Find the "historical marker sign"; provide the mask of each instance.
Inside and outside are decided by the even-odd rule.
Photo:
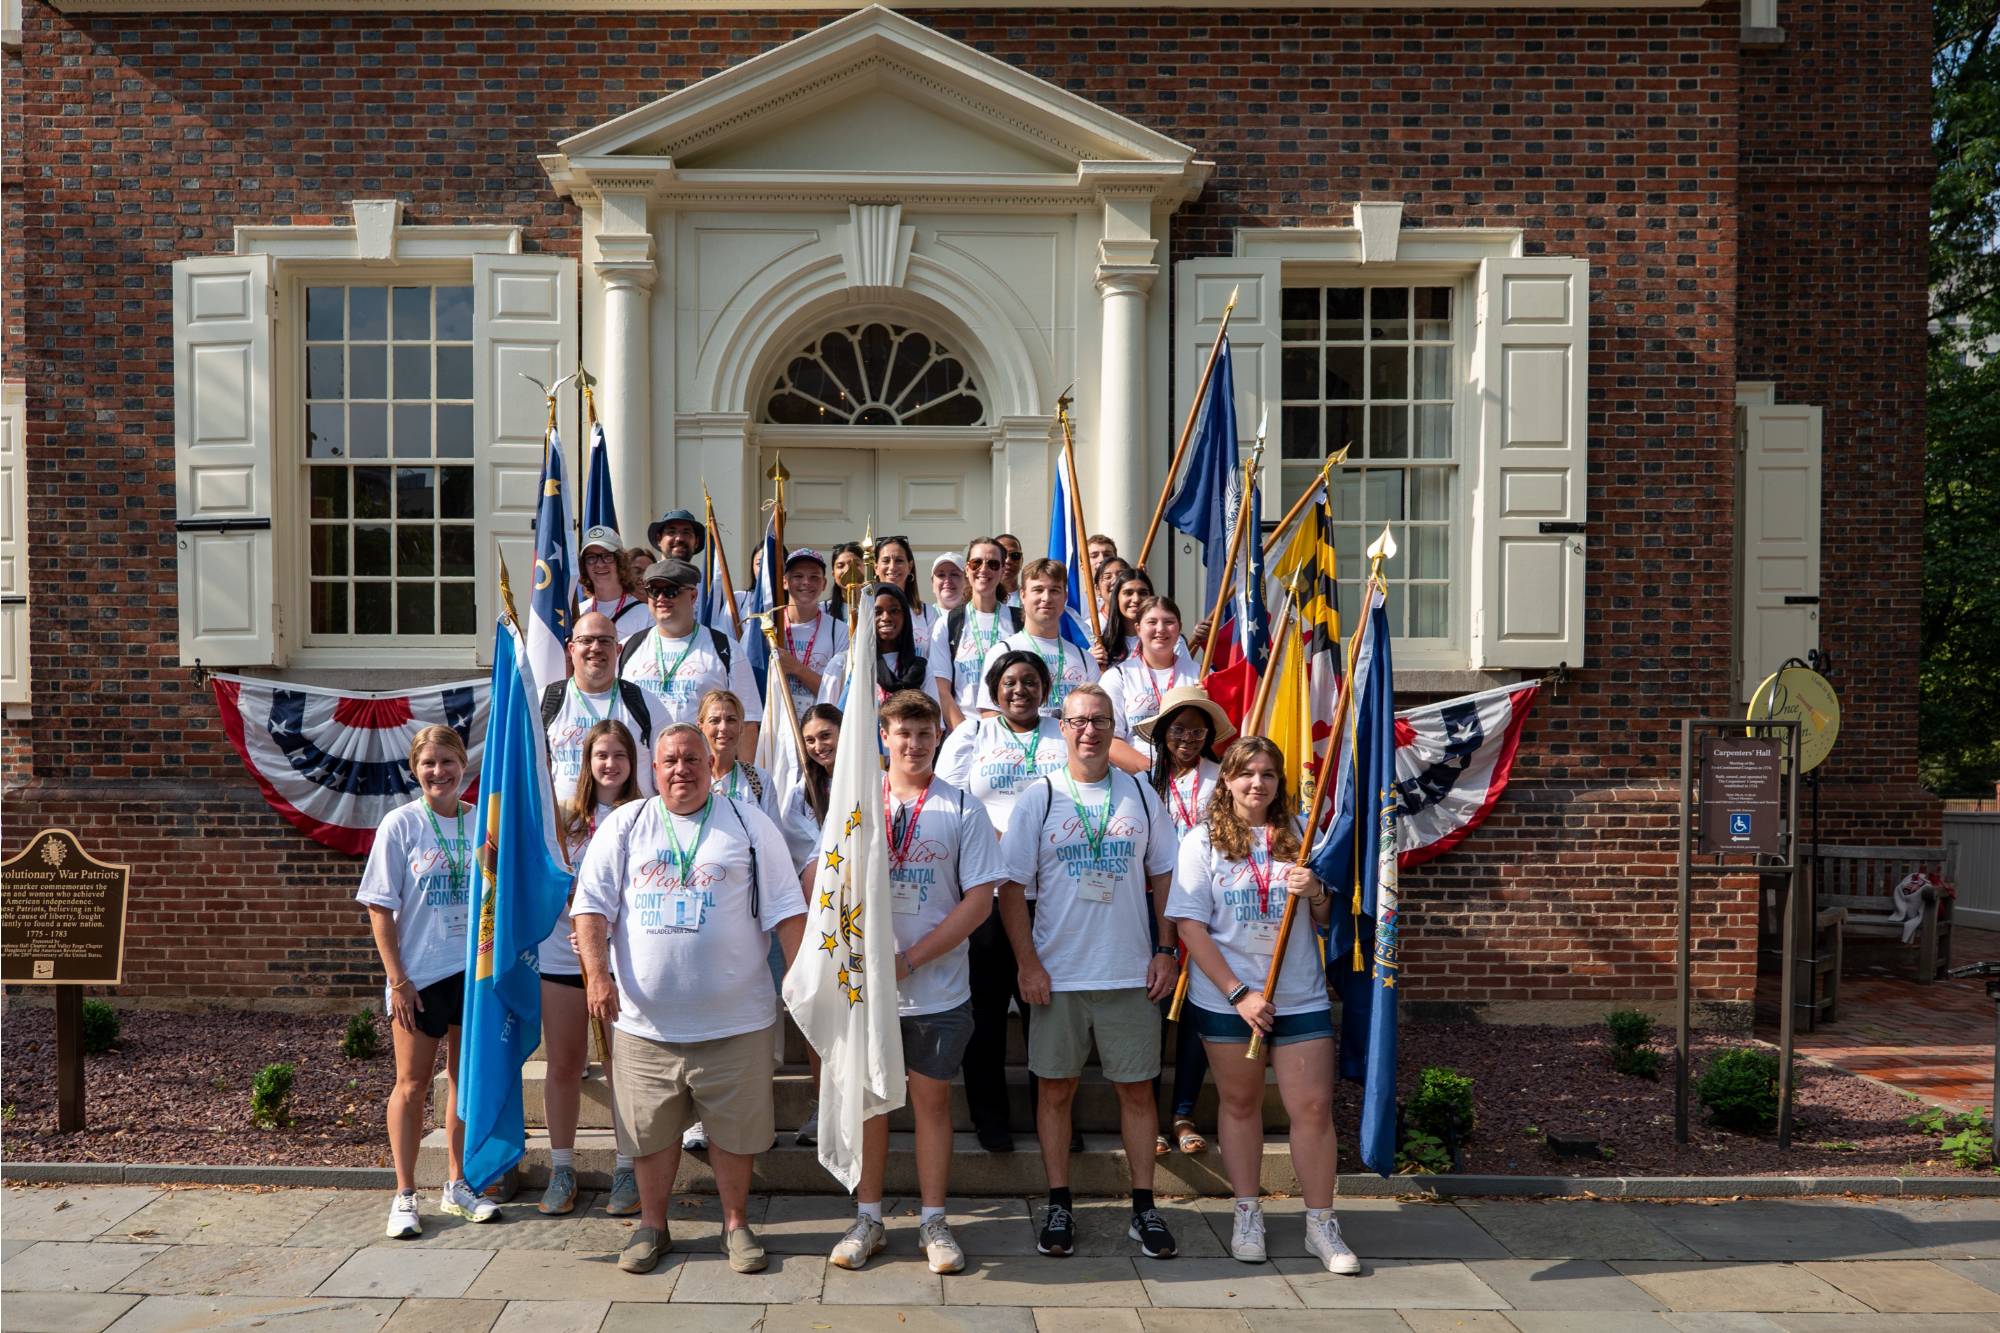
[[[0,982],[70,985],[119,985],[122,979],[122,962],[129,868],[100,862],[86,854],[73,833],[51,828],[36,835],[21,852],[0,866]]]
[[[1700,791],[1699,851],[1703,853],[1748,852],[1784,855],[1780,824],[1783,743],[1777,738],[1746,738],[1711,735],[1703,737]]]

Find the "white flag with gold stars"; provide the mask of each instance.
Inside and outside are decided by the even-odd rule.
[[[898,1000],[878,729],[876,641],[871,616],[861,615],[849,654],[848,691],[803,941],[782,987],[785,1005],[822,1060],[819,1112],[818,1160],[852,1192],[860,1177],[864,1120],[900,1108],[906,1100],[906,1078],[898,1017]]]

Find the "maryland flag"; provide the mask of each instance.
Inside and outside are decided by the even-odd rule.
[[[1286,621],[1288,627],[1282,640],[1273,647],[1271,702],[1266,735],[1285,756],[1285,778],[1302,820],[1309,811],[1312,797],[1309,779],[1314,765],[1315,748],[1308,662],[1309,640],[1297,613]]]
[[[1337,564],[1331,503],[1324,493],[1294,534],[1273,570],[1279,580],[1297,583],[1301,589],[1297,617],[1303,640],[1300,657],[1304,665],[1306,700],[1302,713],[1310,720],[1310,746],[1301,747],[1310,755],[1319,753],[1332,727],[1341,685],[1342,641]],[[1273,716],[1272,739],[1277,740],[1278,717],[1289,706],[1287,680],[1281,677]],[[1303,779],[1312,759],[1301,760],[1298,786],[1303,810],[1310,807],[1312,793]]]

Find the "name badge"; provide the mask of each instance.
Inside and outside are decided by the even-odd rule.
[[[914,915],[919,912],[922,904],[922,886],[916,883],[904,881],[892,876],[890,882],[892,894],[892,912],[897,915]]]
[[[1097,868],[1084,868],[1081,873],[1078,882],[1079,897],[1084,901],[1098,903],[1111,903],[1121,878],[1110,871]]]
[[[701,928],[705,915],[705,895],[696,891],[677,891],[666,894],[665,909],[665,925],[668,930],[697,931]]]
[[[1280,923],[1275,921],[1255,920],[1247,923],[1248,947],[1252,953],[1267,957],[1275,954]]]

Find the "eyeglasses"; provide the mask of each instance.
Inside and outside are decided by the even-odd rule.
[[[592,635],[588,636],[572,636],[571,644],[585,647],[596,646],[608,646],[615,645],[617,641],[615,636],[601,635]]]
[[[979,569],[1000,568],[1004,561],[988,558],[968,558],[966,564],[967,570]]]
[[[1086,715],[1061,719],[1061,725],[1070,730],[1080,732],[1093,730],[1106,731],[1113,729],[1114,723],[1112,718],[1101,715]]]
[[[593,549],[584,553],[582,558],[586,564],[595,561],[615,561],[615,554],[599,549]]]
[[[1208,734],[1208,728],[1204,725],[1198,724],[1174,724],[1165,729],[1168,740],[1195,741],[1205,740]]]

